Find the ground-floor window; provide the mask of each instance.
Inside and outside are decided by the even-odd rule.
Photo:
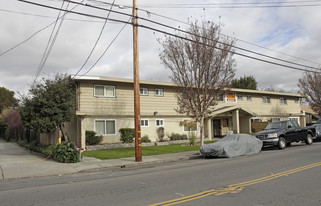
[[[179,123],[182,125],[183,125],[183,131],[186,132],[192,132],[197,131],[197,122],[193,120],[188,120],[186,119]]]
[[[149,125],[149,120],[145,119],[141,119],[141,126],[144,127],[148,127]]]
[[[280,118],[278,117],[274,117],[270,119],[272,123],[273,122],[280,121]]]
[[[164,120],[162,119],[157,119],[156,122],[156,126],[161,127],[159,126],[164,126]]]
[[[97,134],[106,135],[115,135],[116,133],[116,120],[111,120],[107,119],[105,120],[95,120],[95,131]]]

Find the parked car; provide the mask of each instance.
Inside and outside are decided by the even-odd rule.
[[[205,145],[200,148],[200,152],[207,157],[235,157],[245,155],[257,154],[261,151],[263,143],[259,140],[253,136],[248,134],[232,134],[226,136],[218,141],[210,144]]]
[[[315,139],[313,140],[320,141],[321,141],[321,123],[319,124],[315,124],[311,126],[315,128]]]
[[[312,144],[313,140],[313,138],[315,135],[315,127],[311,126],[307,127],[300,127],[296,121],[292,120],[286,120],[284,121],[272,122],[268,124],[264,130],[255,134],[256,138],[257,138],[263,141],[263,146],[276,146],[280,149],[284,149],[287,147],[285,146],[290,146],[292,142],[300,142],[300,141],[304,142],[308,145]]]

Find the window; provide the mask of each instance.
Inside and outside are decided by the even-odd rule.
[[[197,122],[193,120],[189,120],[187,119],[182,121],[183,126],[183,130],[184,132],[197,131]]]
[[[285,98],[280,98],[280,104],[283,105],[287,105],[287,99]]]
[[[224,94],[218,94],[217,97],[217,101],[223,102],[224,100]]]
[[[270,104],[271,102],[270,97],[268,96],[263,96],[262,99],[263,99],[263,103],[266,104]]]
[[[164,96],[164,94],[163,89],[156,88],[155,91],[155,96]]]
[[[148,88],[140,88],[140,95],[143,96],[148,96]]]
[[[164,126],[164,120],[161,119],[157,119],[156,121],[156,125],[157,127]]]
[[[280,118],[279,117],[275,117],[270,119],[272,123],[273,122],[280,121]]]
[[[243,95],[242,94],[239,94],[237,95],[238,101],[243,101]]]
[[[296,104],[298,104],[300,100],[299,98],[295,98],[295,100],[294,100]]]
[[[145,119],[141,119],[141,126],[144,127],[148,127],[149,125],[149,120]]]
[[[116,133],[116,120],[95,120],[95,131],[97,134],[106,135],[115,135]]]
[[[105,85],[94,85],[94,96],[101,97],[115,97],[115,86]]]
[[[247,101],[252,101],[252,99],[251,95],[247,95]]]

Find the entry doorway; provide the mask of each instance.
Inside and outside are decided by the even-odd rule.
[[[213,128],[214,132],[213,130],[214,137],[220,137],[222,136],[221,125],[221,119],[213,119]]]

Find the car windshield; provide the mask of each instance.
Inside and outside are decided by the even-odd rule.
[[[271,122],[273,123],[269,123],[266,127],[265,130],[276,129],[278,129],[285,128],[286,124],[286,122]]]

